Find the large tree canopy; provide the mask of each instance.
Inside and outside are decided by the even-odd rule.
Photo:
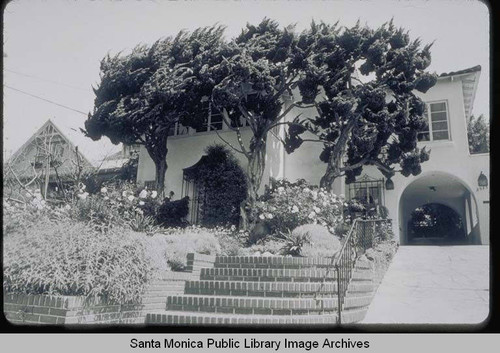
[[[277,23],[265,18],[258,26],[248,24],[241,34],[227,45],[227,54],[220,63],[206,71],[210,73],[202,79],[216,83],[210,95],[211,106],[222,114],[225,123],[237,136],[238,145],[234,146],[228,143],[235,151],[244,155],[247,160],[246,174],[247,180],[247,199],[242,206],[243,226],[255,220],[251,213],[262,179],[265,167],[265,157],[268,133],[282,120],[293,107],[286,102],[285,95],[291,93],[306,59],[311,54],[309,46],[305,38],[308,34],[296,35],[291,27],[281,29]],[[240,127],[249,126],[253,134],[248,145],[242,141]],[[302,102],[297,102],[293,105],[300,106]]]
[[[417,149],[417,132],[427,125],[424,115],[425,104],[412,91],[425,92],[436,83],[436,76],[425,71],[430,63],[430,44],[421,49],[419,40],[410,41],[409,34],[402,29],[395,28],[392,21],[375,30],[357,24],[351,28],[343,28],[333,25],[312,23],[311,31],[314,35],[314,54],[303,73],[298,86],[304,102],[315,103],[317,116],[296,119],[288,128],[285,147],[289,154],[305,142],[301,135],[308,131],[316,136],[314,140],[323,144],[323,150],[319,158],[328,165],[320,185],[331,189],[333,181],[338,177],[345,175],[347,183],[353,181],[361,172],[364,165],[376,165],[387,178],[394,174],[394,164],[399,164],[403,175],[417,175],[421,172],[420,163],[428,159],[428,151]]]
[[[101,81],[98,88],[94,90],[96,96],[94,111],[85,123],[86,134],[94,140],[106,135],[114,143],[139,143],[144,145],[156,166],[156,180],[158,191],[163,192],[165,174],[167,167],[166,163],[168,131],[187,111],[192,112],[199,102],[199,98],[190,85],[193,79],[193,67],[200,66],[204,63],[209,63],[213,54],[212,48],[218,47],[222,41],[223,27],[218,26],[198,29],[191,33],[181,31],[176,37],[159,40],[151,46],[139,45],[128,55],[107,56],[101,63]]]

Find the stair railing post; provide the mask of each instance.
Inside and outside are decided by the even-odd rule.
[[[337,279],[337,297],[338,303],[337,310],[338,314],[337,318],[337,322],[340,326],[341,322],[341,314],[342,310],[341,305],[342,307],[341,300],[341,281],[340,276],[341,278],[340,271],[340,265],[338,262],[335,266],[336,275]]]

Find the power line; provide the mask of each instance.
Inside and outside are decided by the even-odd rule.
[[[4,68],[5,71],[16,74],[22,76],[37,79],[43,81],[49,82],[50,83],[59,85],[71,88],[88,92],[91,89],[84,89],[84,88],[71,85],[56,81],[43,78],[32,75],[27,74],[20,72]]]
[[[84,115],[87,116],[88,114],[82,111],[66,106],[50,100],[43,98],[27,92],[9,86],[5,84],[3,86],[13,90],[27,95],[44,101],[73,111]]]

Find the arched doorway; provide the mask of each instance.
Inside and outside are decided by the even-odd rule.
[[[468,243],[464,226],[463,221],[459,214],[449,206],[437,203],[429,203],[415,209],[412,213],[407,225],[408,244],[419,244],[424,243],[429,244],[436,243],[441,244],[445,243],[450,244],[466,244]]]
[[[399,208],[400,240],[401,245],[423,245],[480,244],[480,237],[478,211],[474,196],[464,182],[456,176],[443,172],[429,172],[420,176],[409,184],[404,190],[401,196]]]

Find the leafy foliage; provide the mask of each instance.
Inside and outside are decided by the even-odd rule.
[[[166,165],[168,131],[181,117],[193,112],[201,97],[190,83],[193,78],[193,66],[207,64],[214,48],[221,42],[224,29],[219,26],[198,29],[190,34],[182,30],[175,38],[169,37],[158,41],[151,46],[141,45],[133,49],[132,54],[108,56],[101,61],[101,82],[94,91],[96,95],[94,110],[85,123],[86,134],[95,140],[107,135],[113,143],[122,142],[128,144],[140,143],[144,145],[155,164],[157,188],[161,194],[163,190]],[[199,109],[196,117],[201,116]]]
[[[268,133],[283,119],[294,106],[287,106],[286,94],[290,94],[299,72],[309,54],[307,45],[299,45],[299,36],[295,34],[292,26],[280,30],[278,23],[269,19],[265,19],[256,26],[249,24],[242,31],[240,35],[227,45],[227,54],[222,61],[208,70],[209,75],[200,78],[216,83],[209,96],[214,109],[221,113],[225,123],[236,134],[238,143],[235,147],[224,140],[235,150],[242,154],[247,160],[246,176],[247,180],[247,200],[242,212],[244,228],[255,223],[254,206],[265,168],[265,157]],[[249,126],[253,134],[248,145],[242,141],[240,127]]]
[[[240,214],[240,203],[246,199],[246,178],[244,172],[236,159],[226,147],[222,145],[213,145],[206,148],[206,157],[205,161],[195,172],[194,179],[202,193],[203,203],[201,213],[201,224],[208,227],[219,226],[238,225]]]
[[[424,71],[430,64],[430,44],[420,48],[420,40],[410,41],[409,35],[401,28],[396,28],[392,21],[375,30],[357,24],[351,28],[341,28],[336,25],[312,23],[310,33],[315,40],[312,47],[315,54],[306,67],[298,86],[304,100],[316,103],[317,116],[297,119],[291,124],[286,137],[286,151],[291,153],[305,141],[300,135],[308,130],[324,147],[319,159],[328,164],[320,186],[330,188],[335,178],[345,174],[347,182],[352,182],[360,175],[364,165],[373,165],[379,168],[384,175],[389,176],[394,174],[393,164],[399,164],[403,175],[418,175],[421,171],[420,164],[429,158],[428,151],[417,149],[417,132],[427,125],[424,113],[425,105],[412,91],[425,92],[436,83],[436,75]],[[346,156],[342,166],[340,162]]]
[[[336,252],[340,250],[341,246],[339,238],[335,236],[324,226],[317,224],[306,224],[295,228],[287,238],[288,244],[286,248],[286,252],[292,255],[299,255],[307,257],[330,257],[334,256]]]
[[[319,224],[330,228],[333,233],[337,225],[342,222],[342,215],[343,199],[323,189],[309,185],[303,179],[295,183],[291,183],[285,180],[280,180],[273,183],[257,204],[257,211],[261,222],[265,222],[271,229],[272,233],[277,234],[284,232],[290,231],[301,225],[312,223]]]
[[[138,188],[132,183],[121,183],[117,184],[109,184],[101,188],[97,194],[90,194],[86,191],[86,187],[82,186],[78,192],[77,197],[72,204],[68,205],[70,215],[73,220],[89,223],[98,231],[106,232],[112,228],[118,226],[129,225],[134,231],[144,231],[149,232],[154,231],[154,222],[159,204],[156,191],[149,191],[145,189]]]
[[[489,140],[490,138],[489,123],[482,114],[476,118],[472,115],[468,120],[467,124],[469,149],[471,154],[480,153],[485,153],[489,152]]]
[[[75,223],[67,220],[55,222],[46,219],[29,228],[29,232],[18,232],[4,238],[4,289],[14,293],[64,295],[81,295],[91,297],[99,296],[117,302],[124,303],[137,301],[153,273],[143,247],[126,231],[112,231],[105,234],[96,232],[90,227],[82,223]]]
[[[438,236],[456,238],[460,238],[464,237],[464,231],[461,217],[452,209],[443,205],[435,203],[430,203],[416,209],[412,213],[410,223],[410,232],[417,237],[433,237]]]
[[[157,234],[153,237],[162,237],[165,244],[165,255],[168,263],[172,270],[177,271],[181,271],[185,269],[186,265],[186,258],[188,253],[196,253],[210,255],[221,254],[221,248],[219,243],[213,232],[199,227],[189,227],[184,229],[177,229],[166,234]]]
[[[165,200],[163,204],[159,207],[157,215],[157,222],[161,225],[165,227],[182,227],[187,225],[185,218],[189,212],[189,198],[187,196],[179,200],[169,201],[171,200]]]
[[[304,233],[291,233],[291,232],[287,234],[283,232],[282,236],[285,240],[285,244],[283,248],[283,253],[287,255],[296,256],[301,256],[303,248],[307,245],[311,245],[311,237],[308,232]]]

